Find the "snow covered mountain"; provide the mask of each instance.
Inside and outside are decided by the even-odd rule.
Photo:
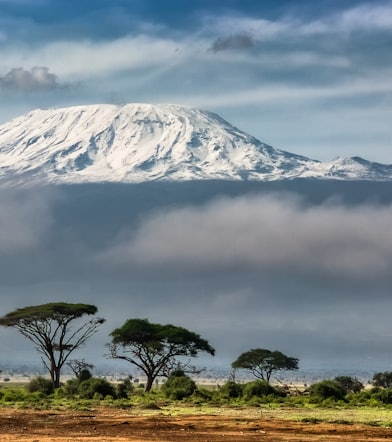
[[[0,181],[17,184],[30,183],[77,183],[112,182],[135,183],[150,181],[232,180],[267,181],[298,178],[313,178],[349,180],[374,180],[379,181],[392,179],[392,166],[369,162],[357,157],[347,159],[339,158],[329,162],[321,162],[273,148],[234,127],[215,114],[195,109],[172,105],[128,104],[123,106],[109,105],[88,105],[57,109],[35,110],[0,126]]]

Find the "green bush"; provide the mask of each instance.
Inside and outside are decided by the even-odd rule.
[[[81,398],[86,399],[91,399],[95,398],[100,397],[104,398],[109,395],[116,398],[116,392],[114,386],[106,380],[101,378],[94,378],[92,377],[85,381],[80,382],[78,389],[78,393]]]
[[[243,396],[248,400],[254,397],[262,397],[275,394],[276,390],[267,382],[262,380],[257,380],[245,384],[243,388]]]
[[[376,392],[372,393],[371,398],[379,401],[384,404],[392,404],[392,388],[386,388],[384,389],[380,389]]]
[[[383,405],[388,405],[392,404],[392,388],[373,387],[373,388],[365,390],[355,394],[353,393],[348,394],[346,397],[350,404],[360,406],[371,406],[371,407]]]
[[[6,390],[1,398],[2,402],[24,402],[26,398],[26,392],[22,389],[13,389],[9,390]]]
[[[86,369],[82,369],[78,375],[77,378],[80,382],[85,381],[91,378],[92,378],[92,374],[91,374],[90,370]]]
[[[346,398],[350,404],[358,406],[365,405],[369,405],[369,401],[370,401],[372,397],[372,393],[371,390],[364,390],[358,393],[349,393],[346,397]]]
[[[194,381],[188,376],[183,375],[179,376],[171,375],[167,380],[162,386],[162,390],[166,396],[177,400],[181,400],[184,398],[189,397],[193,394],[196,389],[196,385]]]
[[[192,395],[192,401],[195,403],[201,404],[202,403],[206,403],[212,401],[213,397],[213,392],[205,388],[197,388]]]
[[[220,392],[222,396],[222,397],[231,399],[232,398],[236,398],[241,397],[243,393],[243,389],[241,385],[233,381],[228,381],[220,388]]]
[[[78,378],[74,378],[69,380],[57,391],[62,391],[64,395],[64,396],[68,397],[77,395],[79,390],[80,382]]]
[[[338,376],[333,379],[333,381],[340,385],[343,390],[344,390],[345,394],[352,393],[359,393],[362,389],[363,391],[364,386],[358,379],[348,376]]]
[[[340,384],[333,380],[325,380],[318,383],[314,384],[310,387],[310,395],[319,400],[323,401],[328,399],[337,400],[343,400],[345,397],[345,392]]]
[[[27,391],[30,393],[39,392],[48,395],[52,394],[54,392],[54,388],[53,383],[50,379],[45,378],[41,376],[39,376],[30,380],[30,381],[27,385]]]
[[[134,387],[129,378],[127,378],[122,382],[118,384],[116,388],[117,392],[117,397],[120,398],[128,398],[134,391]]]
[[[373,382],[372,382],[375,387],[392,388],[392,372],[379,372],[374,374],[373,378]]]

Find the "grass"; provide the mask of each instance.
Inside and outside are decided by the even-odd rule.
[[[186,404],[169,404],[157,410],[135,407],[134,406],[130,412],[137,415],[165,415],[170,416],[199,415],[220,415],[250,419],[256,419],[263,418],[302,422],[311,424],[324,423],[343,424],[347,425],[360,424],[382,427],[392,427],[392,409],[379,407],[347,408],[343,409],[319,408],[312,409],[304,407],[299,408],[285,407],[277,407],[260,406],[259,408],[243,406],[244,407],[212,406],[207,405],[197,406]]]
[[[312,408],[305,407],[297,408],[286,407],[276,408],[263,408],[261,413],[265,416],[287,420],[314,423],[320,423],[322,422],[340,424],[363,424],[375,426],[392,427],[392,409],[385,407],[349,407],[345,408],[320,408],[322,407]]]
[[[294,421],[312,424],[322,423],[345,424],[363,424],[380,427],[392,427],[392,406],[383,404],[370,399],[368,404],[353,404],[341,402],[321,403],[312,403],[307,396],[280,398],[268,402],[264,400],[251,400],[247,402],[236,399],[226,399],[219,401],[218,396],[198,402],[192,401],[192,397],[182,401],[176,401],[168,398],[159,390],[155,390],[150,393],[145,393],[140,389],[136,389],[129,399],[113,399],[112,397],[87,399],[65,396],[57,393],[47,396],[39,392],[28,393],[25,385],[17,384],[1,384],[0,389],[0,407],[9,407],[23,409],[48,410],[66,410],[89,411],[99,408],[111,408],[126,409],[130,414],[142,416],[168,415],[172,416],[191,415],[221,415],[249,419],[267,418]]]

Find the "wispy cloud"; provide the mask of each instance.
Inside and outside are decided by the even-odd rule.
[[[180,53],[183,43],[168,39],[159,39],[146,36],[139,36],[135,37],[126,37],[108,41],[82,41],[78,42],[66,41],[51,42],[40,47],[33,51],[29,47],[19,48],[18,52],[11,51],[4,53],[3,64],[12,64],[34,65],[39,61],[65,77],[83,79],[90,76],[103,75],[125,70],[137,70],[143,68],[150,68],[160,65],[165,62],[172,62]]]
[[[245,65],[254,69],[262,69],[264,82],[276,77],[276,69],[283,69],[287,72],[310,66],[328,66],[344,70],[350,68],[351,56],[362,52],[360,47],[351,47],[351,54],[346,53],[347,44],[352,44],[346,38],[348,32],[359,30],[382,30],[389,33],[388,25],[392,19],[392,6],[378,6],[372,7],[365,5],[347,10],[340,14],[309,20],[298,17],[286,17],[274,20],[241,16],[229,16],[209,17],[200,28],[193,32],[178,31],[174,33],[169,28],[140,25],[138,31],[117,38],[96,40],[89,38],[76,41],[59,38],[48,42],[43,42],[33,48],[29,45],[10,46],[1,51],[3,66],[20,66],[27,72],[29,66],[46,66],[63,77],[74,77],[81,80],[89,76],[106,76],[118,72],[135,71],[177,64],[182,69],[202,62],[207,69],[211,59],[207,53],[211,50],[217,54],[232,49],[256,49],[245,58],[238,59],[235,51],[215,60],[233,63],[231,69],[243,71]],[[242,67],[238,64],[234,67],[235,63],[245,63]],[[318,40],[311,39],[318,34]],[[280,74],[278,78],[286,78]]]
[[[385,30],[390,32],[392,28],[392,6],[389,2],[384,4],[367,4],[365,3],[353,8],[347,10],[340,14],[335,16],[335,20],[339,26],[342,32],[346,31],[375,30]]]
[[[256,40],[260,41],[275,40],[290,36],[292,38],[314,36],[324,34],[329,34],[335,38],[346,35],[350,32],[363,31],[386,31],[390,32],[392,24],[392,6],[388,4],[368,4],[364,3],[358,6],[341,10],[337,13],[333,12],[322,17],[317,17],[306,19],[300,16],[289,15],[273,20],[243,16],[228,16],[210,17],[206,18],[206,29],[212,30],[220,35],[240,34],[244,33],[251,36]]]

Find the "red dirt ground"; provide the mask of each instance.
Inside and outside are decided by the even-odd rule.
[[[150,441],[178,442],[183,441],[213,442],[224,441],[238,442],[247,441],[283,441],[287,442],[328,441],[348,441],[352,442],[392,440],[392,429],[358,425],[330,424],[325,423],[315,424],[282,420],[268,417],[247,417],[243,414],[217,415],[203,415],[169,416],[165,415],[139,416],[131,411],[112,409],[100,409],[87,412],[18,410],[3,408],[0,412],[0,440],[10,442],[16,441],[45,442],[55,441],[64,442],[78,442],[97,441],[101,442]]]

